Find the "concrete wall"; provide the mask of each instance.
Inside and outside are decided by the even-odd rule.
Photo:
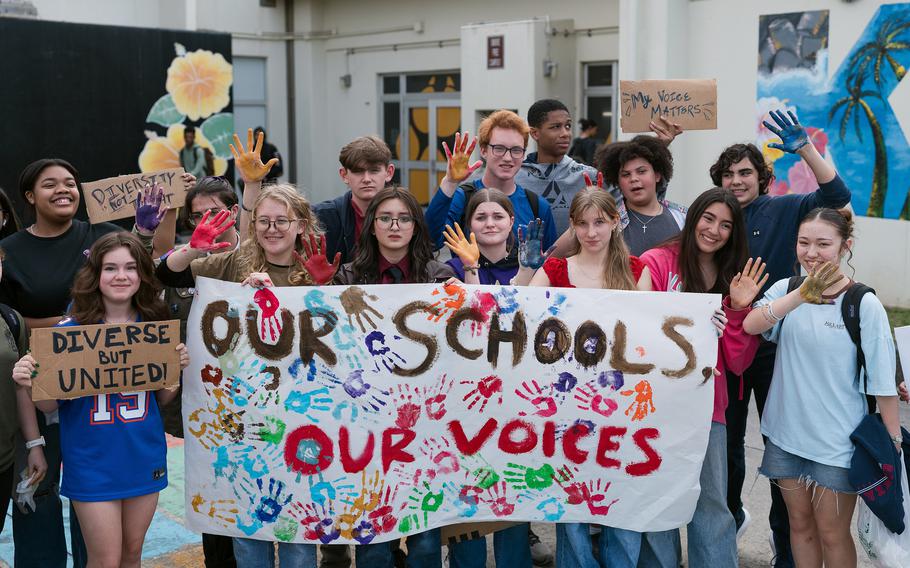
[[[762,2],[730,2],[726,0],[620,0],[620,78],[654,79],[665,77],[717,78],[718,84],[718,131],[687,132],[673,146],[676,167],[671,189],[671,198],[682,203],[690,203],[698,193],[711,185],[707,170],[724,147],[735,142],[754,141],[757,68],[758,19],[760,15],[826,9],[830,11],[828,74],[833,74],[850,50],[881,3],[868,1],[848,3],[817,0],[766,0]],[[910,223],[905,222],[858,217],[854,264],[858,279],[873,285],[886,305],[910,306]],[[906,134],[910,137],[910,81],[905,80],[889,99]]]

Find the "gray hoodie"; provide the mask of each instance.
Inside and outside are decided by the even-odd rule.
[[[515,178],[515,182],[522,187],[533,191],[548,201],[550,205],[556,225],[557,234],[561,234],[569,228],[569,208],[575,195],[586,186],[583,175],[586,171],[592,181],[596,180],[597,169],[577,162],[566,154],[559,163],[541,164],[537,162],[537,152],[528,155]]]

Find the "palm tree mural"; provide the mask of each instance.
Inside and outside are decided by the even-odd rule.
[[[844,108],[844,113],[840,122],[839,137],[843,142],[852,114],[856,135],[862,142],[862,132],[860,128],[860,111],[862,111],[872,132],[875,155],[873,177],[867,216],[882,217],[883,213],[888,181],[887,150],[881,126],[867,101],[868,98],[882,99],[878,92],[862,89],[865,78],[861,76],[852,81],[848,79],[847,84],[848,95],[836,101],[829,111],[828,119],[829,125],[840,110]]]
[[[897,37],[905,31],[910,30],[910,21],[902,20],[894,20],[886,22],[879,30],[874,40],[863,45],[855,52],[850,62],[851,74],[858,77],[865,77],[869,66],[873,66],[873,79],[876,85],[882,87],[883,75],[881,70],[883,62],[887,61],[899,82],[906,75],[906,69],[894,57],[892,53],[897,51],[910,50],[910,41],[901,40]]]

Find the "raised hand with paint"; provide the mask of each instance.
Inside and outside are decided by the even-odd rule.
[[[278,164],[278,158],[272,158],[266,163],[262,163],[261,154],[264,142],[264,132],[259,132],[254,146],[254,139],[253,128],[248,129],[247,145],[245,149],[237,133],[233,135],[234,143],[229,145],[237,169],[245,183],[258,182],[265,178],[274,165]]]
[[[444,236],[446,246],[461,260],[463,269],[465,273],[465,283],[474,284],[479,284],[479,280],[477,277],[478,263],[480,256],[480,250],[478,246],[475,233],[471,233],[470,240],[466,238],[459,224],[455,222],[455,230],[448,224],[445,229]]]
[[[457,132],[456,133],[452,152],[449,148],[447,142],[443,141],[443,148],[447,157],[447,164],[446,179],[457,184],[463,182],[469,175],[482,166],[482,161],[478,160],[470,165],[470,157],[476,147],[477,141],[476,137],[471,138],[467,132],[463,133]]]
[[[293,253],[295,259],[310,275],[314,282],[318,285],[327,284],[331,282],[339,267],[341,259],[341,252],[336,253],[333,262],[329,263],[325,253],[326,249],[326,238],[324,234],[320,236],[319,243],[314,234],[309,234],[309,245],[301,234],[301,243],[303,247],[303,254]]]
[[[63,474],[61,493],[70,499],[79,518],[90,565],[106,565],[111,558],[129,565],[139,565],[144,538],[154,512],[159,492],[167,486],[166,443],[159,407],[174,399],[176,390],[163,389],[155,391],[111,393],[85,396],[59,401],[35,401],[34,406],[46,413],[57,411],[59,416],[62,459],[68,464]],[[66,327],[104,323],[154,322],[169,319],[170,313],[154,283],[154,269],[151,257],[138,237],[124,232],[117,232],[103,236],[92,245],[84,265],[74,280],[69,317],[56,327]],[[32,381],[41,362],[26,354],[14,367],[12,377],[20,391],[31,397]],[[182,343],[174,345],[181,370],[189,364],[188,349]],[[135,367],[160,366],[162,362],[133,353]],[[121,527],[122,539],[110,539],[110,523]]]
[[[222,249],[229,247],[231,243],[221,242],[217,242],[218,237],[233,226],[233,220],[227,210],[221,210],[212,217],[210,211],[206,211],[201,220],[197,225],[192,234],[189,245],[190,248],[203,253],[216,252]]]
[[[761,122],[765,127],[781,139],[781,143],[769,143],[768,146],[788,153],[797,153],[797,151],[809,143],[808,135],[806,131],[800,124],[797,118],[792,111],[787,111],[787,115],[786,116],[781,110],[769,112],[777,127],[766,121]]]
[[[161,185],[156,182],[141,189],[137,195],[135,206],[135,225],[138,232],[144,235],[150,235],[154,234],[168,210],[167,205],[164,199],[164,191]]]
[[[520,226],[518,232],[519,247],[518,258],[520,265],[525,268],[535,271],[541,267],[552,252],[554,247],[546,251],[543,250],[541,237],[543,229],[543,223],[540,219],[536,219],[525,227]]]

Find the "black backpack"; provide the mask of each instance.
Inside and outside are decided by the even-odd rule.
[[[867,391],[865,356],[861,344],[860,313],[860,304],[864,295],[868,293],[875,294],[875,289],[858,282],[854,282],[844,294],[841,307],[842,317],[847,331],[857,350],[858,371],[863,378],[863,392]],[[795,276],[788,279],[788,293],[799,288],[805,280],[805,276]],[[867,402],[870,414],[876,413],[876,401],[874,396],[866,394]]]
[[[467,227],[465,216],[467,205],[473,195],[477,190],[473,183],[468,182],[460,185],[459,188],[465,193],[465,206],[462,212],[459,222],[460,226],[465,230]],[[538,218],[540,209],[538,200],[540,196],[534,192],[526,188],[522,188],[525,193],[531,209],[533,218]]]
[[[11,333],[19,353],[21,355],[23,350],[21,345],[19,345],[19,338],[21,330],[21,325],[20,320],[16,312],[10,307],[5,304],[0,303],[0,314],[7,325]]]

